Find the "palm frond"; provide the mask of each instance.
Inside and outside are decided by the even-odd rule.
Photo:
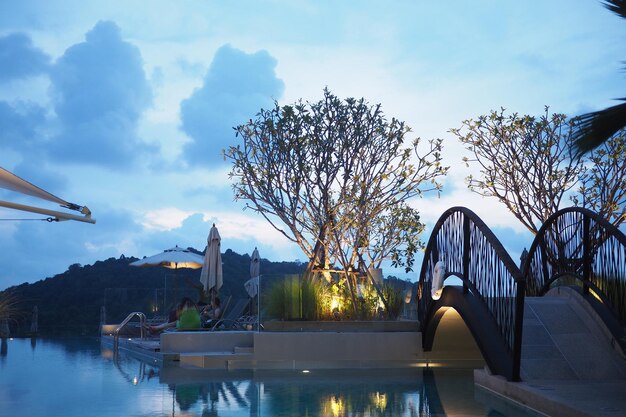
[[[576,118],[577,128],[573,135],[574,141],[574,148],[576,156],[580,156],[602,144],[622,128],[626,126],[626,102],[618,105],[602,110],[585,114]],[[626,99],[619,99],[625,102]]]
[[[604,6],[621,17],[626,19],[626,0],[608,0],[604,1]]]

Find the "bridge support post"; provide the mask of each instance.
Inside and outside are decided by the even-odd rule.
[[[586,215],[584,215],[583,220],[583,269],[582,273],[583,277],[583,295],[589,295],[589,285],[591,274],[591,259],[592,259],[590,239],[590,218]]]
[[[469,274],[470,252],[470,219],[464,215],[463,218],[463,278],[463,293],[467,294],[469,290],[466,282],[469,280]]]

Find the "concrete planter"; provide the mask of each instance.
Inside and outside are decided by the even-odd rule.
[[[273,320],[264,322],[263,321],[264,331],[287,332],[415,332],[419,331],[419,321],[287,321]]]

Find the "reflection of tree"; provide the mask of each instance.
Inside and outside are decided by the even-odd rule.
[[[342,417],[384,417],[389,416],[426,417],[442,415],[453,410],[470,410],[471,415],[480,414],[483,406],[475,402],[472,369],[459,370],[442,368],[424,369],[350,370],[332,371],[314,370],[307,374],[289,371],[274,371],[242,377],[231,374],[213,374],[207,379],[193,383],[178,383],[170,385],[174,412],[178,408],[182,414],[206,417],[217,417],[221,414],[235,412],[239,415],[259,416],[261,399],[259,389],[263,386],[263,401],[262,408],[267,415],[300,415]]]
[[[259,400],[260,400],[259,395],[260,394],[259,389],[259,384],[253,381],[250,381],[245,392],[245,395],[248,400],[250,413],[250,417],[254,417],[258,416]]]
[[[353,378],[337,378],[336,374],[323,375],[319,378],[299,378],[295,380],[283,379],[264,382],[264,391],[268,396],[270,415],[320,415],[337,417],[342,416],[385,416],[406,415],[410,410],[410,397],[418,394],[420,390],[421,380],[416,373],[403,378],[395,377],[385,374],[371,376],[371,369],[366,373],[358,374]]]
[[[187,384],[170,384],[169,388],[172,392],[176,402],[181,411],[186,411],[191,410],[195,403],[201,400],[202,404],[201,417],[217,417],[219,409],[238,408],[243,410],[249,409],[251,416],[256,416],[258,407],[258,385],[252,381],[240,380],[242,381],[213,381],[201,383]]]

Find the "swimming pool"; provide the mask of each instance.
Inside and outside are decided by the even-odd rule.
[[[440,416],[449,415],[478,416],[530,416],[534,415],[475,387],[471,369],[421,368],[402,370],[278,371],[225,371],[186,369],[176,366],[159,367],[136,359],[124,353],[116,355],[101,346],[98,338],[77,338],[73,339],[18,339],[4,340],[0,352],[0,416],[65,416],[143,416],[147,417],[160,416],[259,416]]]

